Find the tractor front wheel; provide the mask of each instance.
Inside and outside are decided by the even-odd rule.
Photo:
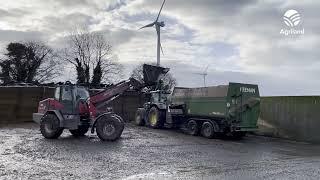
[[[73,130],[69,130],[71,134],[75,137],[78,137],[83,136],[88,132],[89,126],[79,126],[78,129]]]
[[[104,116],[98,119],[97,121],[96,128],[97,134],[100,139],[104,141],[114,141],[118,139],[121,135],[124,128],[124,124],[121,120],[121,119],[116,116],[111,115],[109,116]]]
[[[60,127],[60,123],[58,118],[53,114],[46,114],[42,119],[40,123],[40,129],[41,133],[45,138],[50,139],[55,139],[59,137],[62,133],[63,132],[63,128]]]
[[[155,107],[152,107],[149,112],[148,115],[148,122],[150,127],[155,128],[162,128],[164,124],[164,118],[165,114],[163,113],[166,113],[162,111]]]

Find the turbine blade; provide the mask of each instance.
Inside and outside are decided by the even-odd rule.
[[[209,66],[208,64],[207,67],[205,69],[204,73],[206,74]]]
[[[155,22],[159,21],[158,20],[163,7],[166,0],[164,0],[161,7]]]
[[[139,30],[144,28],[151,27],[156,23],[154,22],[152,23],[151,23],[140,28],[139,29]]]

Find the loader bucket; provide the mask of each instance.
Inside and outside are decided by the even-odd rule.
[[[147,64],[144,64],[143,67],[143,73],[145,86],[151,86],[157,84],[157,82],[159,79],[160,75],[162,75],[166,74],[169,70],[169,68],[159,67],[161,66],[155,66]]]

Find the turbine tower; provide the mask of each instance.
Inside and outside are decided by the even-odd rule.
[[[206,76],[208,75],[207,72],[209,65],[207,65],[205,69],[202,73],[193,73],[195,74],[204,76],[203,77],[204,88],[205,86],[206,88]]]
[[[141,29],[149,27],[155,26],[155,27],[157,34],[157,66],[160,66],[160,48],[162,52],[163,55],[163,51],[160,40],[160,28],[165,26],[164,22],[163,21],[159,22],[159,17],[166,0],[164,0],[162,4],[159,12],[157,17],[155,21],[151,23],[140,28]]]

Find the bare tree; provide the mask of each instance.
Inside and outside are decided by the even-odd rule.
[[[135,79],[143,83],[144,82],[143,75],[143,64],[141,64],[137,66],[132,70],[132,72],[130,76]]]
[[[40,82],[40,83],[52,81],[57,77],[61,75],[62,68],[61,63],[56,53],[53,49],[41,42],[27,42],[26,45],[29,49],[35,53],[35,57],[34,58],[38,61],[39,65],[38,69],[35,70],[35,67],[32,68],[34,71],[32,72],[34,76],[34,80]],[[31,81],[33,80],[31,75],[31,77],[28,77],[30,82]]]
[[[78,29],[71,33],[69,37],[68,44],[64,51],[65,57],[67,61],[74,65],[77,71],[77,79],[78,83],[90,84],[94,86],[98,86],[102,82],[112,82],[116,80],[122,75],[121,69],[121,65],[117,61],[112,54],[112,46],[107,42],[102,34],[95,32],[90,32],[82,29]],[[90,76],[92,73],[92,77]]]
[[[164,86],[164,90],[170,90],[174,88],[176,85],[177,87],[177,81],[169,71],[162,79]]]
[[[167,72],[161,79],[161,80],[163,83],[161,87],[162,90],[169,90],[173,88],[177,85],[176,79],[174,78],[170,72]],[[136,66],[133,70],[131,74],[131,77],[134,78],[139,81],[143,83],[144,82],[143,75],[143,64],[139,64],[141,65]],[[153,65],[155,65],[154,63]]]
[[[59,75],[60,69],[61,68],[57,68],[59,62],[54,53],[52,49],[48,46],[41,42],[28,41],[30,42],[16,43],[9,43],[6,49],[7,51],[4,58],[0,60],[1,74],[4,83],[16,82],[20,82],[31,83],[35,81],[39,82],[43,82],[52,80]]]

